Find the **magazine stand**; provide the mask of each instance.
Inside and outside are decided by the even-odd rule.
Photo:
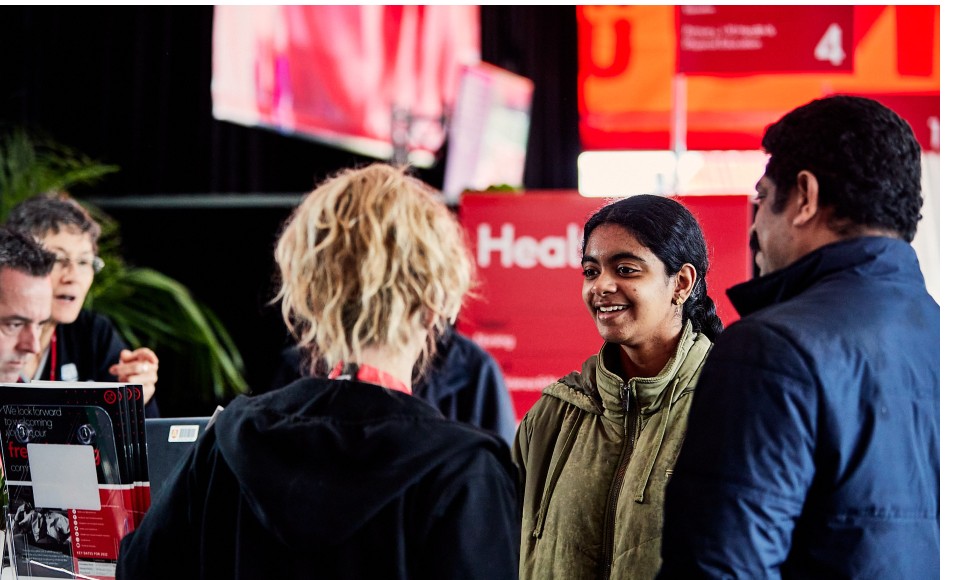
[[[35,381],[30,383],[0,383],[0,451],[8,500],[4,510],[7,549],[14,578],[26,580],[56,578],[114,579],[121,538],[137,526],[149,504],[142,386],[117,383]]]

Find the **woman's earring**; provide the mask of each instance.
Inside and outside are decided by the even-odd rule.
[[[673,301],[676,306],[676,310],[677,316],[682,317],[682,307],[684,299],[679,296],[676,296]]]

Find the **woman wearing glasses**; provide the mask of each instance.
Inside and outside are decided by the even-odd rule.
[[[159,359],[149,347],[130,350],[110,321],[105,317],[82,308],[96,273],[103,267],[103,262],[96,254],[100,227],[79,204],[66,196],[56,195],[40,195],[22,202],[11,211],[6,223],[9,227],[31,235],[57,257],[51,276],[53,295],[51,322],[45,326],[40,339],[41,350],[28,364],[24,372],[24,380],[85,381],[117,381],[143,385],[146,416],[159,416],[159,409],[153,398],[156,387]]]

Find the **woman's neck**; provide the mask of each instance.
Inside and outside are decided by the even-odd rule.
[[[367,365],[389,375],[402,382],[409,387],[412,383],[413,370],[420,351],[415,352],[411,349],[395,350],[378,346],[364,348],[359,352],[357,357],[348,359],[344,362]]]
[[[663,370],[667,363],[674,355],[679,345],[682,334],[682,326],[675,331],[639,345],[631,346],[621,344],[619,351],[619,361],[622,377],[625,381],[635,377],[655,377]]]

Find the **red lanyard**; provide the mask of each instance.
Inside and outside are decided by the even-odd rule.
[[[54,329],[49,347],[50,369],[50,381],[56,381],[57,347],[56,329]]]
[[[347,373],[343,374],[344,368],[344,364],[341,360],[334,368],[327,377],[332,379],[340,377],[345,378],[349,378],[352,370],[353,378],[359,381],[378,385],[390,389],[408,394],[412,394],[411,388],[395,377],[376,368],[368,365],[361,365],[358,367],[354,364],[348,364]]]

